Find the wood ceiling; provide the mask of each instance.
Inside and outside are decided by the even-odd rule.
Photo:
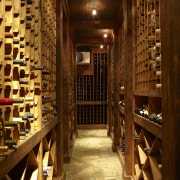
[[[113,30],[116,26],[120,15],[120,9],[122,1],[120,0],[67,0],[67,4],[69,12],[70,26],[73,36],[75,41],[76,47],[88,47],[90,48],[100,46],[100,44],[104,44],[104,45],[111,42],[112,40],[112,34]],[[97,15],[93,16],[92,14],[92,10],[94,7],[97,11]],[[103,37],[104,33],[108,34],[108,39]]]

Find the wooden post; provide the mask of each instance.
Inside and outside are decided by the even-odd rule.
[[[118,77],[119,69],[118,65],[119,61],[118,44],[118,31],[116,30],[114,30],[114,36],[115,34],[114,41],[114,46],[113,67],[113,93],[114,109],[114,113],[113,111],[114,117],[114,125],[113,123],[114,128],[114,132],[113,147],[113,151],[116,151],[118,146],[120,145],[120,140],[119,117],[119,103],[118,105],[119,99],[119,81]]]
[[[133,122],[133,106],[132,108],[133,102],[133,21],[132,10],[133,2],[130,0],[124,0],[123,6],[124,22],[125,45],[125,58],[126,56],[125,65],[125,114],[125,123],[126,127],[125,142],[125,172],[124,177],[132,176],[134,172],[133,173],[134,159],[134,155],[133,132],[134,123]]]
[[[112,82],[111,84],[112,80],[112,67],[111,69],[112,63],[112,53],[111,55],[112,50],[112,46],[110,45],[108,45],[108,50],[107,48],[108,56],[108,67],[109,67],[111,68],[108,68],[107,77],[108,78],[107,81],[107,96],[108,94],[107,101],[107,122],[108,124],[107,135],[110,136],[112,132]]]
[[[63,84],[62,80],[63,74],[62,64],[63,60],[63,1],[61,0],[60,1],[56,1],[56,20],[57,18],[56,25],[56,70],[57,74],[56,81],[56,93],[57,109],[58,119],[57,138],[57,147],[56,151],[57,157],[57,175],[59,178],[60,179],[64,179],[65,173],[63,167],[63,100],[62,102],[63,97],[62,84]]]
[[[179,32],[180,27],[180,23],[179,19],[180,15],[180,1],[176,0],[168,1],[169,0],[160,1],[161,23],[161,29],[162,51],[162,112],[163,118],[162,131],[162,162],[163,180],[175,179],[179,179],[180,161],[180,129],[179,131],[180,123],[180,30]]]

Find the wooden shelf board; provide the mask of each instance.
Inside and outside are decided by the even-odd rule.
[[[77,101],[77,105],[106,105],[107,103],[107,101]]]
[[[19,144],[17,145],[16,149],[10,150],[8,152],[7,156],[0,156],[0,165],[1,169],[0,173],[0,177],[4,177],[18,162],[27,154],[28,154],[31,149],[38,143],[39,143],[41,139],[40,130],[39,130],[35,132],[30,136],[28,137],[23,141]]]
[[[9,150],[8,151],[5,155],[0,156],[0,165],[1,169],[0,173],[0,177],[4,177],[19,161],[21,161],[24,156],[29,153],[32,148],[36,146],[41,140],[41,137],[44,137],[57,123],[57,119],[55,119],[46,124],[42,127],[42,130],[38,130],[36,131],[31,135],[30,135],[24,140],[17,145],[15,149]]]
[[[161,97],[162,95],[161,94],[161,90],[157,89],[157,90],[141,91],[136,91],[136,89],[133,93],[134,95],[141,96],[155,97]]]
[[[134,115],[134,122],[142,127],[157,137],[161,139],[162,139],[162,127],[159,125],[155,123],[150,121],[151,120],[148,120],[145,118],[139,116],[135,114]]]

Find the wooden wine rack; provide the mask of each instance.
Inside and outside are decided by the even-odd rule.
[[[162,85],[161,80],[161,45],[160,30],[161,32],[160,25],[160,3],[158,0],[156,1],[149,1],[143,0],[145,1],[137,1],[136,14],[136,34],[137,32],[136,41],[136,50],[135,77],[135,85],[134,90],[136,91],[143,92],[145,91],[150,93],[150,95],[159,95],[160,97],[160,90]]]
[[[135,53],[134,74],[134,116],[134,127],[135,131],[134,136],[134,157],[135,179],[162,179],[162,146],[161,148],[162,140],[162,134],[161,129],[162,119],[156,121],[151,118],[154,113],[159,114],[162,118],[161,95],[161,89],[162,85],[161,80],[161,38],[160,34],[161,30],[160,25],[160,0],[153,0],[149,1],[143,0],[138,0],[136,6],[136,21],[135,30],[136,34],[135,43],[136,49]],[[138,111],[142,106],[145,113],[139,114]]]
[[[90,73],[85,75],[78,72],[77,83],[77,88],[76,86],[77,94],[77,123],[78,127],[84,128],[101,127],[105,127],[107,123],[107,70],[107,59],[108,61],[107,53],[105,52],[92,51],[91,65],[89,65]],[[93,66],[92,70],[91,66]]]
[[[58,123],[56,109],[56,10],[55,12],[56,5],[55,1],[45,0],[47,1],[19,0],[15,1],[9,0],[1,0],[0,3],[0,86],[0,100],[12,100],[14,103],[1,105],[0,106],[0,165],[1,169],[0,176],[2,178],[30,179],[39,179],[46,178],[51,179],[57,175],[56,148],[56,127]]]

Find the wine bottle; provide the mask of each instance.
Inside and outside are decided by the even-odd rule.
[[[9,147],[10,148],[14,148],[17,143],[17,141],[9,139],[6,139],[5,141],[5,145]]]
[[[28,15],[30,16],[26,16],[26,20],[30,21],[31,19],[32,21],[32,16]]]
[[[5,58],[5,60],[12,60],[13,58],[13,56],[8,54],[8,56],[6,53]]]
[[[27,4],[33,4],[34,1],[32,0],[27,0],[27,2],[26,0]]]
[[[13,127],[18,125],[18,122],[16,121],[5,121],[5,127]]]
[[[31,72],[33,70],[43,70],[45,68],[42,66],[31,66],[30,68]]]
[[[24,99],[17,99],[5,98],[1,98],[0,101],[0,105],[11,105],[17,103],[23,103],[24,101]]]
[[[22,66],[23,66],[27,65],[26,61],[25,61],[21,59],[14,59],[13,62],[13,64],[18,64]]]
[[[13,44],[19,44],[19,39],[13,39]]]
[[[49,71],[42,71],[42,74],[45,75],[51,75],[51,72]]]
[[[51,96],[42,96],[42,99],[51,99]]]
[[[28,97],[25,97],[25,101],[33,101],[34,99],[34,97],[30,97],[32,96]]]
[[[27,118],[34,118],[34,114],[28,113],[25,115]]]
[[[19,84],[28,84],[30,82],[26,79],[20,79],[19,82]]]

